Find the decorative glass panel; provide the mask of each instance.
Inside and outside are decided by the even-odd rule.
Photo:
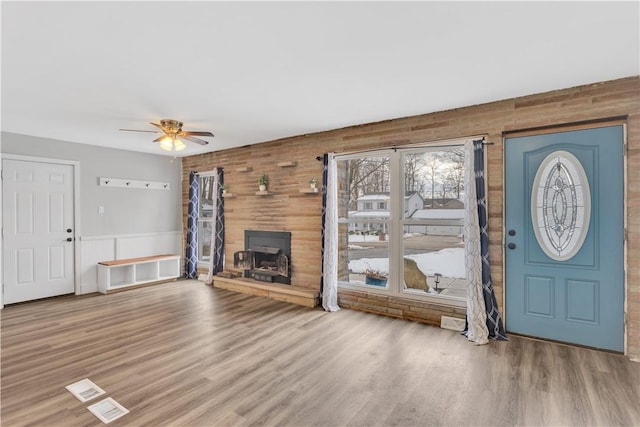
[[[531,194],[531,217],[536,238],[543,251],[551,258],[558,261],[564,261],[573,257],[581,248],[589,228],[590,216],[590,190],[588,180],[584,169],[578,159],[569,152],[560,150],[552,153],[543,160],[536,173]]]

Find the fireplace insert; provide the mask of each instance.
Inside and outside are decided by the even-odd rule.
[[[234,268],[240,269],[244,270],[244,277],[266,282],[273,282],[285,284],[291,284],[291,271],[290,267],[291,245],[291,232],[284,232],[249,230],[245,230],[245,250],[234,253]]]

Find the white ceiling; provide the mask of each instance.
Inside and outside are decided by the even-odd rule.
[[[154,130],[147,122],[168,118],[184,121],[185,130],[210,130],[216,135],[205,148],[189,142],[182,156],[377,121],[420,114],[640,74],[639,2],[233,2],[2,2],[2,123],[3,131],[129,150],[165,154],[152,140],[153,134],[120,132],[119,128]]]

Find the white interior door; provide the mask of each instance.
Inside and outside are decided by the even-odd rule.
[[[3,277],[4,303],[7,304],[71,293],[75,291],[74,270],[74,233],[74,169],[73,165],[8,159],[3,159],[3,172]]]

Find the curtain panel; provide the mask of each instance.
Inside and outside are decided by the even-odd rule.
[[[484,144],[482,139],[465,143],[466,158],[465,173],[465,227],[464,231],[465,249],[465,261],[467,285],[467,327],[465,333],[468,339],[477,344],[486,344],[489,338],[507,340],[502,324],[492,284],[490,272],[488,231],[484,171]]]
[[[338,305],[338,283],[337,276],[338,254],[338,226],[337,189],[337,163],[333,154],[324,154],[322,201],[322,264],[321,293],[322,305],[325,311],[336,311],[340,309]]]
[[[198,249],[198,223],[199,191],[199,177],[196,171],[191,171],[189,175],[189,195],[187,225],[187,235],[185,261],[185,277],[188,279],[195,279],[197,275]]]
[[[488,331],[486,323],[486,313],[482,287],[482,273],[481,250],[478,215],[478,201],[476,191],[474,164],[474,143],[468,140],[465,144],[465,180],[464,184],[465,208],[464,244],[465,248],[465,262],[467,289],[467,322],[466,335],[469,340],[477,344],[488,344]]]
[[[222,187],[224,183],[224,177],[223,168],[215,168],[213,178],[214,178],[213,189],[213,205],[214,219],[212,223],[210,260],[206,283],[211,283],[214,275],[224,270],[224,199],[222,196]]]
[[[486,316],[486,323],[488,330],[488,337],[500,340],[507,340],[500,314],[498,310],[497,302],[493,288],[490,271],[489,248],[488,225],[488,219],[485,186],[484,159],[484,142],[480,140],[473,141],[475,183],[477,203],[478,221],[480,242],[482,294],[484,301]]]

